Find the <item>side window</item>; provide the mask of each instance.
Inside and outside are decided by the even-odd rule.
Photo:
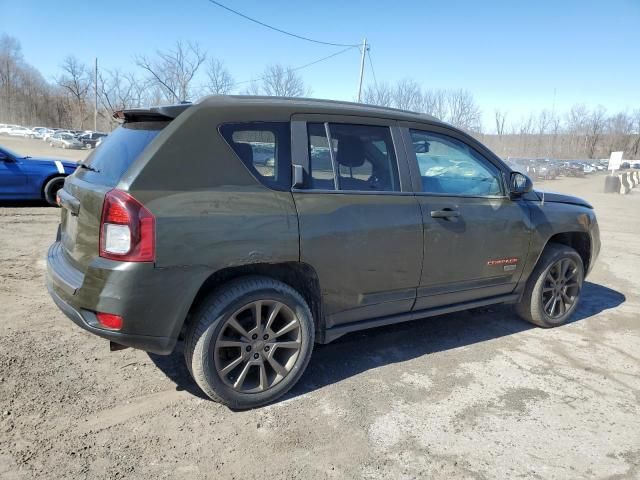
[[[335,178],[336,174],[338,190],[351,191],[400,191],[400,187],[397,163],[389,127],[346,124],[332,124],[310,123],[308,127],[310,170],[310,188],[319,189],[335,189]]]
[[[253,174],[264,184],[272,188],[280,190],[289,190],[291,185],[290,134],[290,127],[288,122],[253,122],[255,123],[225,124],[220,127],[220,131],[227,142]]]
[[[417,159],[422,182],[423,192],[438,194],[448,194],[474,196],[497,196],[503,194],[500,170],[464,143],[456,139],[444,135],[416,130],[411,130],[410,134]]]

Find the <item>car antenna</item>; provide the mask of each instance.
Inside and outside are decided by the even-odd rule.
[[[542,197],[540,206],[543,207],[544,207],[545,199],[545,193],[543,189],[542,191]]]

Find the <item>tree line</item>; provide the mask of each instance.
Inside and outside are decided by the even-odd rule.
[[[178,41],[171,49],[157,51],[152,55],[135,55],[134,59],[137,69],[131,71],[100,69],[96,82],[92,65],[87,65],[71,55],[61,60],[59,75],[49,81],[35,68],[24,60],[19,40],[7,35],[0,35],[0,123],[14,123],[22,125],[40,125],[82,129],[93,128],[94,100],[96,88],[98,99],[98,130],[112,130],[117,124],[110,114],[119,109],[192,101],[204,95],[233,93],[297,97],[311,95],[312,91],[295,69],[279,64],[268,65],[252,80],[238,82],[221,60],[211,56],[198,44]],[[425,113],[463,129],[483,141],[499,155],[505,157],[514,156],[568,158],[607,158],[611,151],[623,150],[626,158],[640,158],[640,109],[609,114],[603,107],[590,108],[577,104],[565,113],[548,110],[532,113],[523,119],[512,119],[506,111],[494,110],[494,125],[482,125],[483,113],[471,92],[463,89],[425,89],[414,79],[406,78],[393,83],[376,81],[365,88],[362,102]]]

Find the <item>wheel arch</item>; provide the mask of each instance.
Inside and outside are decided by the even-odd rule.
[[[582,259],[585,273],[589,271],[591,256],[591,239],[588,232],[580,231],[570,231],[566,232],[556,233],[549,238],[546,243],[543,250],[544,251],[550,243],[561,244],[572,248],[577,251]]]
[[[284,262],[275,264],[259,263],[226,268],[216,271],[206,278],[198,290],[192,302],[182,326],[180,337],[183,337],[193,317],[193,313],[209,294],[228,282],[242,277],[259,275],[283,282],[300,293],[307,303],[313,316],[316,332],[317,341],[322,341],[324,323],[322,313],[321,291],[317,273],[310,265],[302,262]]]

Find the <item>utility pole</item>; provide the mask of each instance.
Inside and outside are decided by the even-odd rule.
[[[94,84],[95,88],[94,90],[95,94],[94,99],[94,132],[97,131],[98,101],[98,60],[96,56],[95,61],[95,69]]]
[[[362,51],[360,69],[359,84],[358,89],[357,102],[361,102],[362,85],[363,83],[364,73],[365,57],[368,47],[366,38],[364,38],[362,45]]]

